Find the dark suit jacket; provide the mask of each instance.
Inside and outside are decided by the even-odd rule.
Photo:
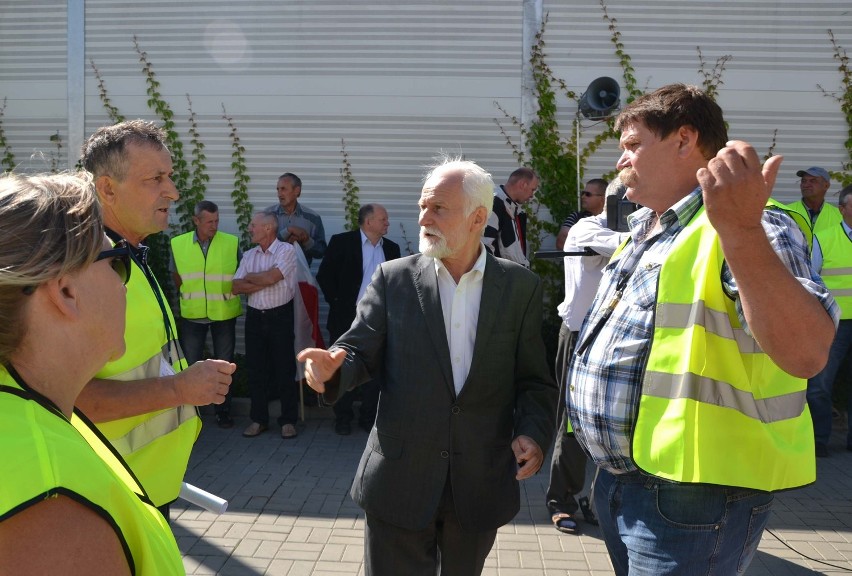
[[[327,326],[332,343],[350,327],[355,317],[356,309],[356,302],[363,276],[363,264],[361,244],[361,229],[337,234],[332,236],[318,270],[316,277],[325,298],[329,306]],[[400,257],[400,245],[384,237],[382,246],[386,262]]]
[[[385,370],[378,415],[354,480],[350,495],[366,512],[396,526],[412,530],[424,529],[434,518],[449,473],[457,515],[463,529],[477,531],[491,530],[509,522],[519,510],[519,485],[515,478],[516,464],[510,444],[517,435],[528,435],[547,453],[555,423],[557,389],[550,375],[541,335],[542,290],[539,278],[519,265],[488,255],[486,262],[474,352],[468,378],[458,398],[455,393],[450,358],[433,259],[417,255],[382,264],[358,307],[357,320],[335,345],[347,349],[347,357],[334,382],[326,383],[332,396],[335,381],[344,391],[369,380],[374,372]]]

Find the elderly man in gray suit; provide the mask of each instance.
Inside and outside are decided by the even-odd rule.
[[[446,160],[428,174],[419,200],[420,254],[381,264],[358,307],[355,323],[329,350],[307,349],[300,353],[309,385],[332,398],[384,372],[378,415],[354,479],[350,495],[366,511],[365,572],[367,576],[479,575],[500,526],[510,521],[519,510],[519,482],[538,472],[552,437],[557,391],[546,363],[541,335],[542,289],[538,277],[517,264],[491,256],[482,246],[481,237],[491,208],[493,185],[490,175],[472,161]]]

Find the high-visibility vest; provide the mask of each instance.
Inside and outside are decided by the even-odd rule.
[[[206,258],[199,243],[194,240],[196,232],[189,232],[170,239],[177,271],[181,278],[180,297],[181,316],[188,319],[208,318],[215,321],[227,320],[239,316],[242,310],[239,296],[232,294],[232,280],[237,267],[238,237],[218,231],[210,241]]]
[[[740,325],[734,303],[723,291],[720,278],[724,257],[718,237],[702,207],[692,221],[681,231],[660,269],[652,344],[643,379],[639,408],[632,440],[632,456],[638,468],[654,476],[685,483],[704,483],[771,491],[802,486],[815,481],[816,473],[812,422],[806,401],[806,381],[781,370]]]
[[[777,209],[785,213],[796,223],[806,239],[809,254],[811,253],[813,242],[813,233],[809,217],[800,213],[799,211],[772,198],[767,201],[767,206]]]
[[[155,505],[160,506],[174,501],[178,496],[192,448],[201,428],[201,422],[195,407],[190,404],[96,424],[100,430],[122,456],[141,482]],[[186,368],[186,363],[179,353],[179,348],[175,340],[167,340],[163,313],[144,273],[134,260],[133,269],[127,287],[126,324],[125,333],[126,351],[122,357],[105,365],[94,377],[102,379],[129,381],[160,376],[162,364],[165,360],[163,351],[168,349],[173,369],[178,372]],[[176,337],[177,333],[171,311],[165,306],[172,336]],[[158,286],[161,301],[165,303],[165,298]]]
[[[825,201],[815,221],[811,223],[809,211],[801,199],[788,205],[789,209],[798,213],[803,216],[810,225],[813,232],[815,234],[831,228],[842,221],[842,216],[837,207]]]
[[[834,297],[841,309],[841,319],[852,319],[852,243],[841,222],[829,229],[821,231],[817,236],[822,251],[823,259],[821,275],[827,287]]]
[[[0,521],[56,495],[64,495],[88,507],[109,521],[122,544],[131,572],[139,576],[185,575],[180,553],[170,528],[128,469],[89,422],[76,411],[69,420],[57,410],[52,410],[37,400],[38,396],[18,385],[5,369],[0,368],[0,451],[3,455],[0,466]]]

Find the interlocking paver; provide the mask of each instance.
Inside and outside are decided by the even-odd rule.
[[[283,441],[274,431],[250,440],[239,434],[249,420],[238,415],[236,427],[228,431],[216,428],[210,415],[204,415],[205,425],[192,456],[186,480],[229,500],[229,510],[223,515],[215,515],[178,500],[173,506],[172,523],[188,574],[234,576],[363,576],[363,512],[349,499],[349,487],[368,436],[355,427],[351,436],[342,437],[334,435],[330,409],[312,408],[296,440]],[[767,531],[746,576],[798,576],[842,571],[817,562],[821,560],[848,570],[852,569],[852,453],[844,451],[845,438],[836,433],[831,445],[832,456],[818,461],[818,481],[811,487],[779,494]],[[546,472],[522,483],[521,511],[511,523],[499,529],[495,545],[486,562],[483,576],[613,576],[613,572],[598,528],[580,521],[581,535],[560,534],[553,529],[544,502],[547,481]]]

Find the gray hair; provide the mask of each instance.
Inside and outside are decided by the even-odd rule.
[[[462,188],[466,196],[465,209],[465,216],[469,215],[478,207],[483,207],[490,213],[493,205],[494,183],[490,174],[474,162],[465,160],[460,157],[452,157],[444,156],[435,164],[430,166],[430,170],[425,179],[428,180],[433,176],[441,174],[457,172],[461,172],[463,184]]]
[[[106,175],[123,182],[129,167],[127,149],[128,143],[157,149],[166,148],[166,132],[154,123],[138,119],[122,122],[114,125],[101,127],[87,139],[82,148],[82,166],[96,178]]]
[[[100,209],[91,175],[84,172],[24,176],[9,174],[0,177],[0,251],[0,362],[5,363],[18,347],[26,330],[23,317],[27,296],[33,288],[45,282],[80,270],[93,263],[103,247],[104,233]]]

